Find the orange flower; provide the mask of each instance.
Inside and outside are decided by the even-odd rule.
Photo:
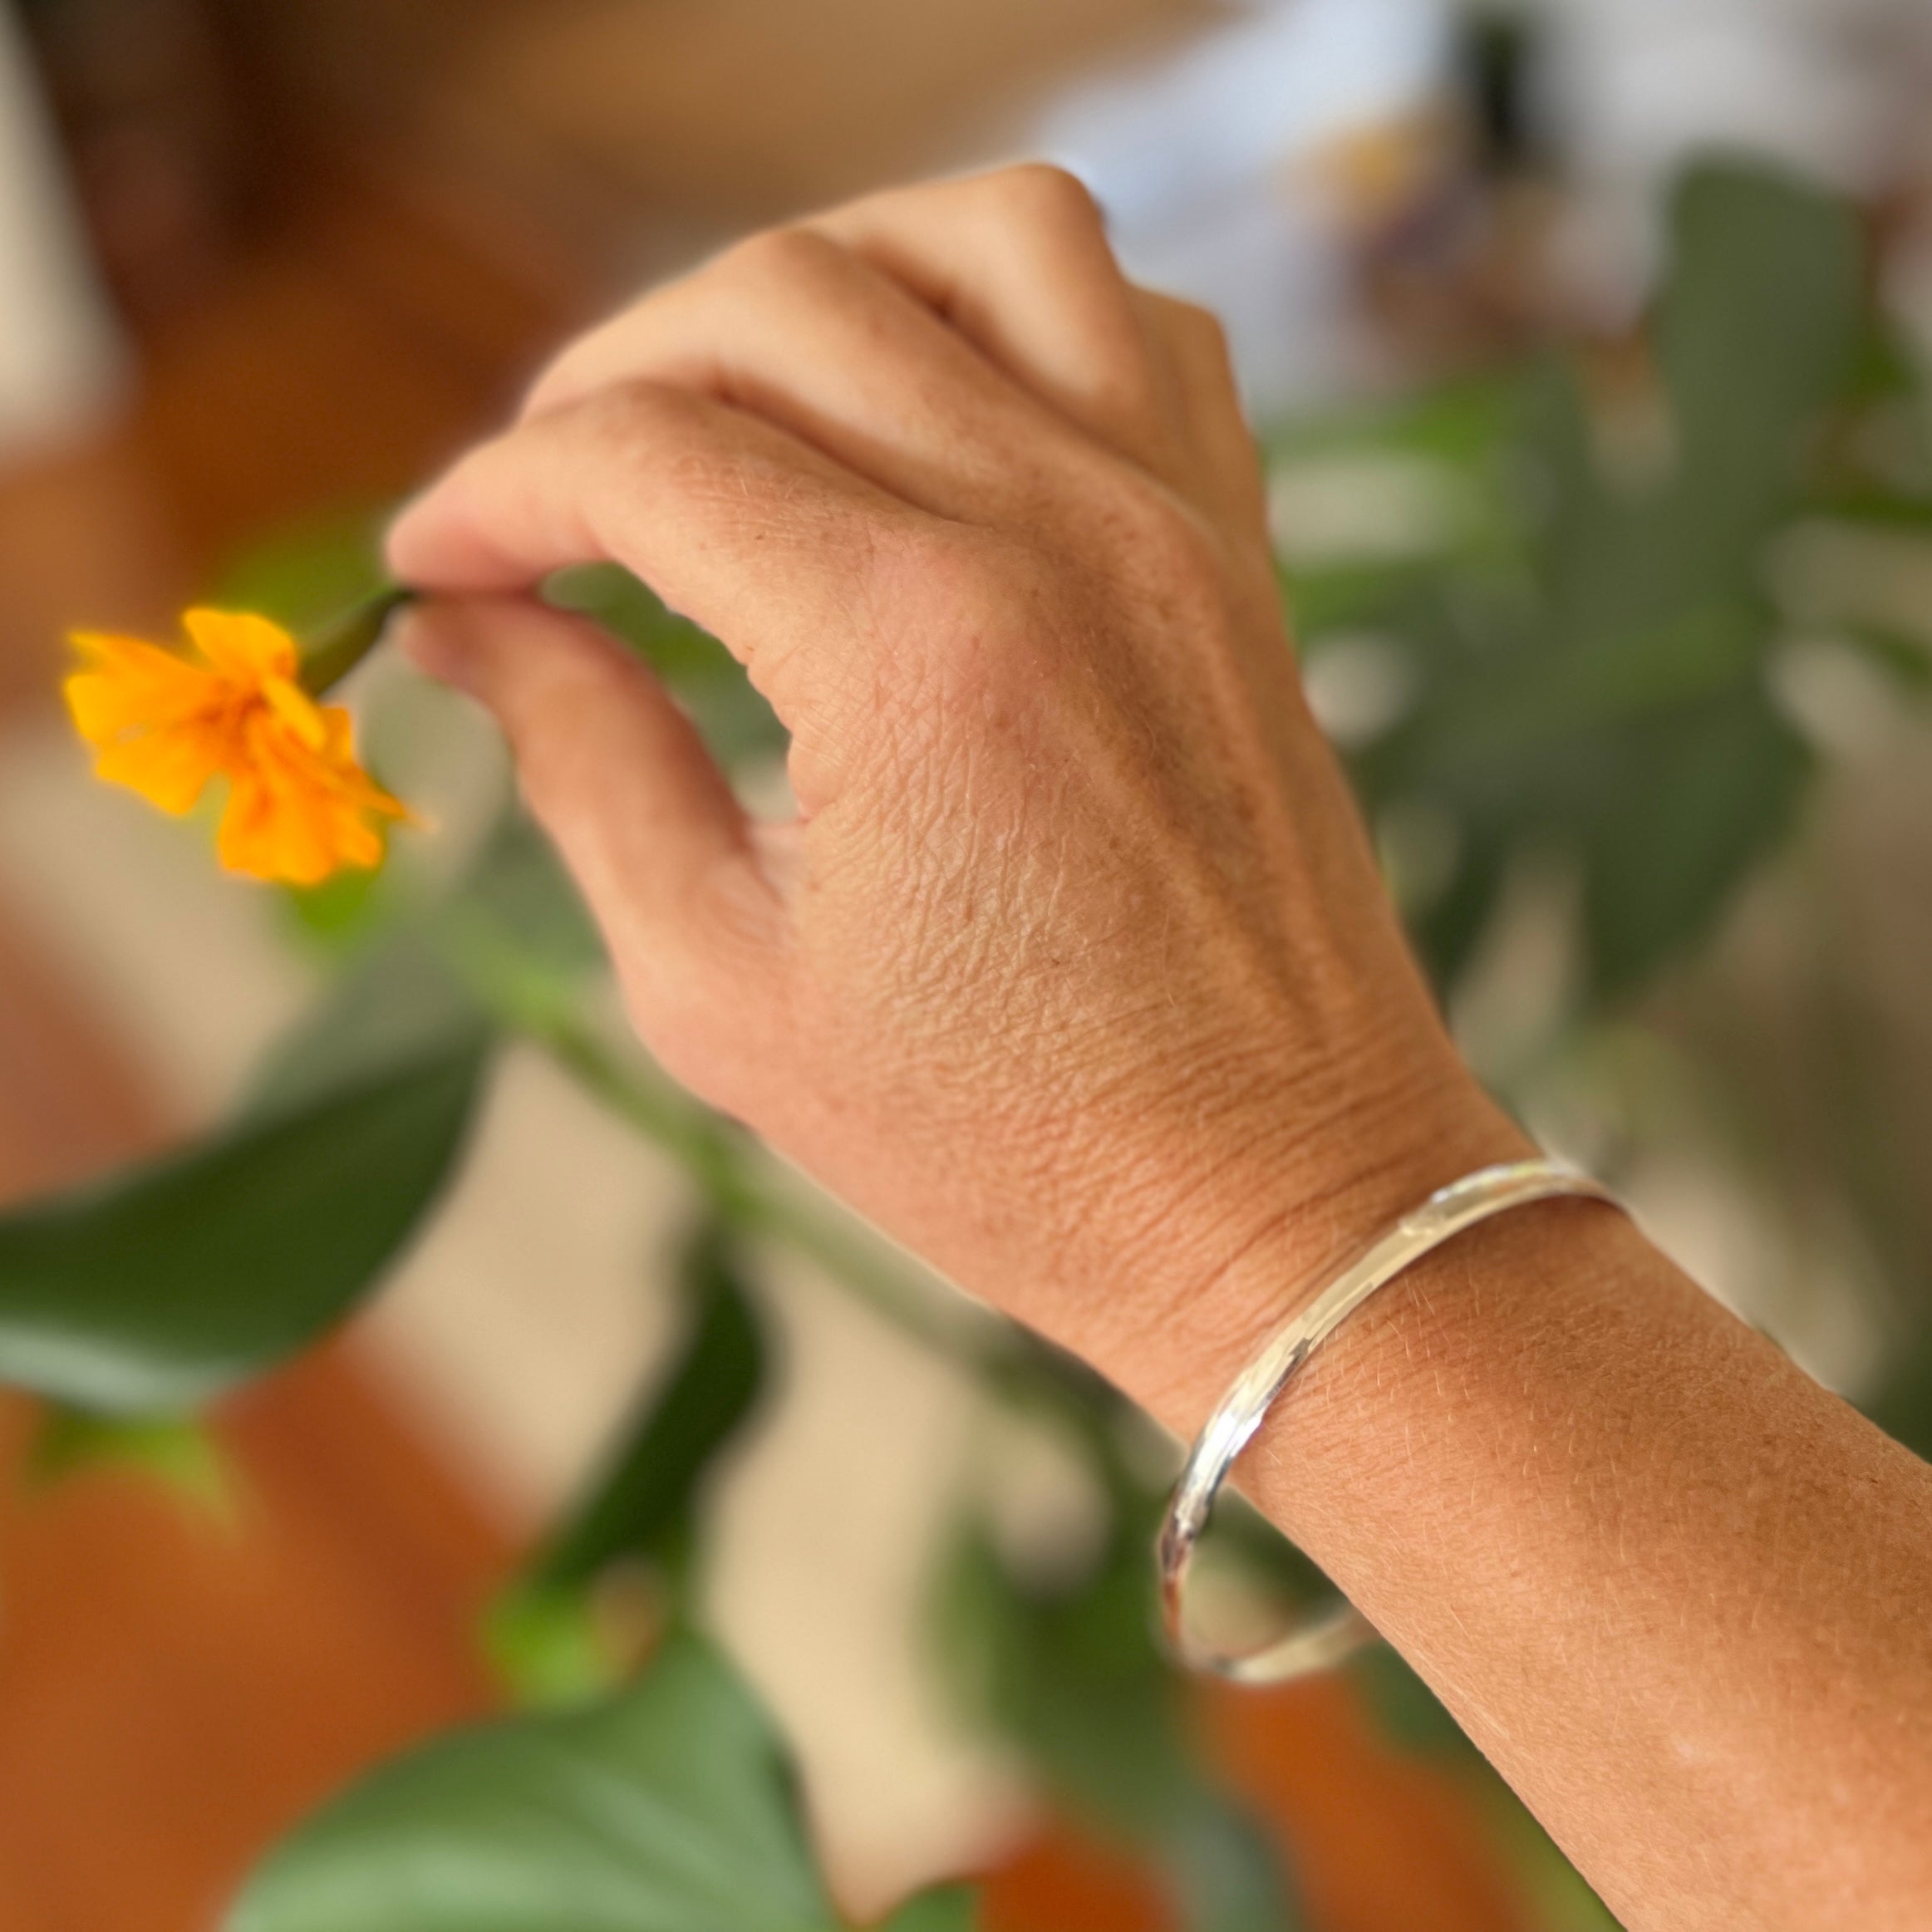
[[[354,757],[351,719],[342,708],[321,705],[300,685],[300,651],[291,635],[260,616],[196,608],[183,618],[194,656],[127,637],[80,632],[72,639],[87,666],[66,681],[64,692],[78,732],[96,751],[99,777],[129,787],[163,810],[179,816],[194,806],[212,778],[226,778],[229,790],[217,843],[221,860],[230,870],[268,880],[313,885],[342,868],[374,868],[383,856],[382,821],[408,818],[407,809],[370,778]]]

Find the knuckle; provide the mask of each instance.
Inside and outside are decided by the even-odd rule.
[[[667,387],[646,377],[632,376],[609,381],[586,392],[568,406],[568,414],[594,437],[627,444],[650,425],[661,420],[671,404]]]
[[[1149,359],[1136,348],[1106,356],[1095,356],[1086,378],[1085,399],[1098,420],[1113,426],[1140,460],[1160,463],[1171,456],[1176,430],[1165,388]]]
[[[1202,351],[1226,366],[1231,361],[1227,330],[1220,317],[1212,310],[1191,302],[1181,301],[1177,303],[1177,321],[1181,329],[1197,343]]]
[[[1077,225],[1095,230],[1103,226],[1100,209],[1088,186],[1072,171],[1052,163],[1035,161],[1020,164],[989,178],[1000,199],[1019,217],[1057,229]]]
[[[1144,292],[1144,298],[1157,327],[1179,355],[1185,368],[1197,371],[1216,368],[1231,379],[1232,363],[1226,329],[1219,316],[1206,307],[1160,292]]]
[[[1226,579],[1226,562],[1213,529],[1174,494],[1152,479],[1130,474],[1097,507],[1113,550],[1134,581],[1191,607],[1219,602]]]
[[[517,421],[526,422],[543,415],[578,391],[579,368],[584,364],[588,338],[583,338],[559,352],[527,385],[514,412]]]
[[[838,254],[837,245],[823,236],[799,227],[780,226],[762,230],[735,243],[718,259],[712,272],[725,281],[744,283],[761,289],[791,289],[823,278],[828,260]]]
[[[555,354],[525,389],[515,414],[517,420],[528,421],[571,404],[589,391],[594,384],[595,374],[635,308],[578,336]]]
[[[556,433],[599,454],[601,460],[615,466],[635,465],[649,450],[662,446],[682,420],[690,401],[671,386],[642,376],[630,376],[596,387],[556,412]]]

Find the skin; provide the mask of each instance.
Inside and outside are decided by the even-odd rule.
[[[436,595],[410,619],[410,648],[502,720],[528,795],[602,922],[638,1032],[671,1070],[963,1286],[1083,1355],[1184,1436],[1335,1255],[1458,1174],[1530,1150],[1458,1060],[1403,942],[1344,780],[1303,703],[1269,563],[1257,466],[1213,319],[1125,281],[1080,186],[1037,166],[876,198],[744,244],[566,349],[508,430],[460,460],[391,533],[396,572]],[[1932,1474],[1713,1305],[1612,1210],[1552,1202],[1486,1225],[1409,1272],[1346,1326],[1280,1404],[1242,1469],[1246,1488],[1417,1666],[1630,1928],[1884,1932],[1932,1921]],[[623,562],[728,642],[792,730],[793,822],[749,822],[675,705],[606,637],[528,599],[551,568],[597,558]]]

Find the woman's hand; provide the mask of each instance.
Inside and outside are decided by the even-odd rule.
[[[531,804],[578,876],[607,933],[638,1030],[671,1069],[966,1286],[1089,1355],[1144,1395],[1186,1406],[1172,1324],[1184,1315],[1217,1374],[1310,1264],[1463,1169],[1519,1147],[1455,1060],[1398,933],[1344,783],[1302,701],[1278,605],[1257,463],[1213,318],[1124,279],[1092,201],[1071,176],[1040,166],[883,196],[746,243],[576,342],[548,370],[512,429],[468,455],[403,517],[390,542],[399,576],[451,597],[415,620],[414,649],[502,718]],[[626,563],[737,652],[791,731],[794,822],[749,823],[685,720],[641,667],[600,635],[521,598],[548,571],[592,558]]]
[[[1033,168],[880,199],[747,244],[578,343],[544,377],[515,427],[463,460],[396,528],[398,574],[445,596],[415,618],[415,649],[503,719],[528,793],[603,922],[639,1030],[671,1068],[959,1281],[1084,1354],[1180,1428],[1192,1427],[1312,1267],[1456,1174],[1524,1149],[1456,1059],[1403,946],[1341,779],[1303,706],[1277,609],[1254,460],[1212,322],[1123,280],[1088,199],[1066,176]],[[1616,1215],[1554,1207],[1494,1222],[1404,1275],[1327,1347],[1256,1440],[1247,1487],[1416,1664],[1635,1931],[1875,1932],[1932,1924],[1925,1796],[1932,1787],[1932,1475],[1706,1300]],[[740,653],[794,734],[794,823],[749,824],[684,718],[629,656],[524,594],[553,568],[593,558],[623,562]]]

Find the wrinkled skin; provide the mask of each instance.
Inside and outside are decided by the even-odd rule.
[[[391,542],[397,571],[426,585],[517,592],[549,567],[599,556],[626,563],[731,646],[792,730],[796,823],[749,827],[661,696],[600,637],[525,606],[439,613],[417,629],[417,651],[480,691],[509,725],[532,804],[592,888],[641,1034],[673,1070],[953,1276],[1145,1391],[1166,1324],[1245,1338],[1336,1239],[1516,1142],[1457,1064],[1396,930],[1344,783],[1301,699],[1274,583],[1259,474],[1217,323],[1204,312],[1130,286],[1113,264],[1094,204],[1070,176],[1035,167],[875,200],[744,244],[575,343],[538,381],[517,426],[465,460],[403,519]]]

